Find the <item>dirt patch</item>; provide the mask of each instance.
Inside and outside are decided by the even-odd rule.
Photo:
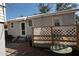
[[[79,56],[79,51],[73,51],[72,53],[68,54],[60,55],[62,54],[57,54],[47,49],[39,48],[30,47],[29,43],[27,42],[23,42],[25,43],[9,43],[6,47],[6,55],[9,56]]]

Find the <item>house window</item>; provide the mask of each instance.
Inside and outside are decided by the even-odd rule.
[[[4,28],[7,29],[7,25],[4,25]]]
[[[30,19],[29,24],[29,26],[32,26],[32,21]]]
[[[11,28],[15,27],[14,26],[13,22],[12,24],[11,22]]]
[[[23,30],[25,30],[25,23],[21,23],[22,29]]]
[[[54,22],[55,26],[60,26],[60,23],[58,19],[55,19],[55,24]]]

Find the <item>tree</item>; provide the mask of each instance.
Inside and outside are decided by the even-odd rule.
[[[65,10],[72,9],[77,7],[77,4],[69,3],[60,3],[56,4],[57,6],[56,7],[56,11],[60,11]]]
[[[77,7],[77,4],[73,3],[56,3],[56,11],[59,11],[72,9]],[[50,3],[44,4],[46,3],[41,3],[38,5],[38,9],[41,13],[45,13],[50,11],[52,7],[49,6],[51,5],[53,6],[53,4],[49,4]]]
[[[45,13],[50,11],[50,9],[51,9],[49,4],[40,3],[38,7],[38,8],[41,13]]]

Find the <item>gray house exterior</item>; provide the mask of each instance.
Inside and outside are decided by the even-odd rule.
[[[75,23],[75,11],[77,10],[66,10],[64,11],[60,11],[53,13],[47,13],[34,15],[26,17],[20,17],[13,19],[11,19],[7,21],[8,29],[8,35],[11,35],[15,37],[20,36],[24,36],[22,37],[28,36],[26,37],[32,36],[32,27],[37,27],[50,26],[55,26],[68,25],[74,25]]]

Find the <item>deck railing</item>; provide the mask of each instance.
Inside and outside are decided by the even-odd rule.
[[[38,27],[33,27],[33,31],[32,29],[33,34],[31,35],[33,35],[32,38],[32,45],[38,44],[42,44],[40,45],[45,44],[51,45],[55,44],[66,45],[71,46],[75,46],[79,47],[79,25],[65,25],[61,26],[52,26]]]

